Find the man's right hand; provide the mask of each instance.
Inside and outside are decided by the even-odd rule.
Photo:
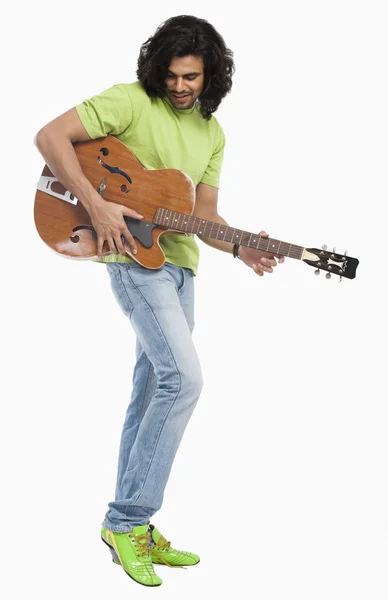
[[[137,249],[135,241],[128,228],[124,220],[124,216],[131,217],[137,219],[144,218],[139,213],[122,205],[106,201],[99,196],[97,196],[90,205],[89,214],[94,228],[97,234],[97,255],[101,260],[104,242],[106,241],[112,254],[128,255],[124,247],[127,243],[133,255],[137,253]]]

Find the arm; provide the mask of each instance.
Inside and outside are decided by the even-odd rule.
[[[124,215],[141,218],[136,212],[118,204],[105,202],[83,174],[81,167],[73,147],[73,143],[90,141],[90,137],[83,126],[75,108],[72,108],[43,127],[35,137],[34,142],[48,166],[55,176],[83,205],[90,215],[92,223],[97,233],[97,254],[101,258],[103,245],[106,239],[111,252],[116,253],[117,249],[121,254],[126,255],[121,236],[122,234],[133,252],[136,253],[136,245],[134,240],[125,224]]]
[[[39,131],[35,137],[34,142],[50,169],[57,178],[71,193],[75,195],[89,212],[93,202],[97,193],[82,172],[80,165],[73,147],[73,143],[78,142],[85,142],[91,139],[84,128],[74,107],[46,125]]]
[[[193,216],[199,217],[214,222],[228,225],[226,221],[218,214],[218,188],[202,183],[198,183],[196,190],[196,198]],[[231,243],[198,235],[198,236],[203,242],[212,247],[232,254],[233,246]]]
[[[218,188],[202,183],[198,183],[196,190],[196,200],[193,215],[207,220],[228,225],[228,224],[218,213]],[[250,267],[261,277],[265,271],[269,273],[273,272],[273,267],[277,265],[275,257],[279,258],[279,262],[283,262],[284,258],[274,254],[260,251],[242,246],[239,247],[239,257],[246,265]],[[198,237],[209,246],[229,253],[233,253],[233,244],[227,242],[198,235]],[[269,235],[265,232],[261,231],[262,238]]]

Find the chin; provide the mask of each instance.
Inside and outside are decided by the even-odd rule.
[[[192,108],[195,103],[195,99],[194,101],[191,101],[182,105],[183,104],[178,104],[174,103],[175,107],[178,109],[182,109],[186,110]]]

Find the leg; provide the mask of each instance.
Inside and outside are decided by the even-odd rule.
[[[143,349],[138,339],[136,341],[136,361],[133,378],[133,385],[130,403],[127,410],[124,423],[121,437],[115,499],[120,500],[120,485],[128,464],[130,452],[134,443],[140,423],[151,400],[155,392],[157,381],[152,364]],[[194,281],[192,273],[184,269],[183,276],[183,285],[177,289],[179,300],[191,334],[194,328]],[[115,274],[110,271],[114,281]]]
[[[148,404],[138,426],[136,437],[129,452],[127,467],[117,488],[115,502],[111,502],[103,526],[113,531],[122,532],[130,531],[134,526],[148,522],[150,518],[161,506],[165,488],[174,458],[185,429],[199,396],[202,385],[202,378],[198,359],[191,337],[193,305],[192,298],[193,281],[191,272],[169,264],[159,271],[151,271],[132,263],[128,265],[113,264],[110,269],[115,271],[112,280],[116,296],[125,313],[130,317],[140,343],[153,367],[156,380],[155,392]]]

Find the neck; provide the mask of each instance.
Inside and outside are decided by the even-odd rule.
[[[305,248],[267,237],[263,237],[257,234],[234,228],[218,223],[161,208],[156,211],[153,222],[169,229],[187,233],[197,234],[214,239],[224,241],[275,254],[286,256],[297,259],[301,259]]]

